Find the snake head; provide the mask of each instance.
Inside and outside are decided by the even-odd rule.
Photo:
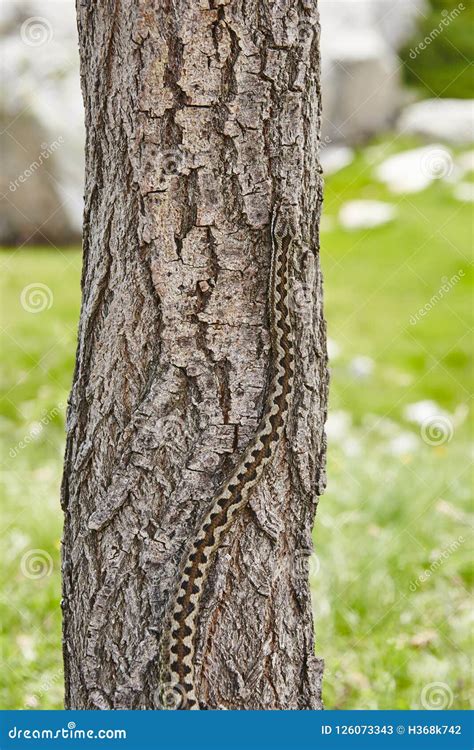
[[[278,243],[285,241],[292,242],[296,240],[298,232],[297,231],[298,223],[296,219],[296,206],[289,204],[280,204],[274,208],[272,216],[271,229],[273,239]]]

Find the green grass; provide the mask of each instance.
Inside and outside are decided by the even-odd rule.
[[[374,162],[412,142],[386,142],[360,153],[354,163],[327,181],[322,249],[329,337],[339,350],[332,362],[331,413],[328,465],[328,489],[319,506],[315,536],[318,565],[311,566],[318,654],[326,660],[324,695],[326,708],[418,708],[431,683],[440,683],[453,708],[469,708],[469,587],[471,582],[467,456],[469,433],[466,411],[469,385],[469,292],[470,210],[451,197],[452,187],[439,182],[423,192],[396,200],[372,179]],[[2,553],[1,707],[6,708],[60,708],[62,695],[59,554],[62,519],[58,499],[62,465],[64,408],[72,377],[79,303],[80,252],[32,249],[1,253],[3,297],[2,312],[4,363],[2,377],[2,432],[6,449],[2,477]],[[355,197],[397,201],[398,220],[371,231],[345,232],[336,222],[340,204]],[[451,441],[432,446],[421,440],[420,427],[406,419],[405,407],[427,399],[435,402],[453,430]],[[22,289],[40,281],[54,294],[51,307],[37,313],[25,311],[20,300]],[[466,274],[416,326],[409,319],[440,288],[441,279],[461,270]],[[24,574],[22,567],[31,573],[26,553],[40,549],[46,575],[36,578]],[[353,359],[363,356],[373,362],[372,372],[358,372]]]
[[[0,585],[2,591],[0,645],[2,665],[0,683],[0,707],[5,708],[57,708],[62,706],[62,687],[60,589],[60,543],[62,519],[59,503],[59,489],[64,443],[64,413],[70,387],[74,360],[79,301],[80,253],[76,251],[63,252],[33,248],[0,255],[2,270],[2,305],[1,309],[3,365],[1,376],[1,422],[3,453],[2,478],[1,547],[3,563]],[[39,289],[47,306],[52,301],[51,307],[40,312],[28,312],[21,304],[20,295],[26,285],[46,284],[50,291]],[[35,549],[40,550],[38,558],[27,556]],[[36,310],[34,293],[29,302]]]
[[[469,428],[466,416],[469,397],[472,308],[470,263],[472,232],[471,208],[452,199],[452,186],[439,181],[423,192],[394,198],[373,177],[374,164],[397,149],[417,145],[410,141],[379,144],[359,154],[353,164],[327,181],[324,216],[329,230],[321,232],[328,332],[340,351],[333,361],[330,410],[335,427],[329,430],[328,489],[321,501],[315,533],[319,570],[312,580],[316,618],[317,652],[327,661],[324,695],[327,708],[423,709],[421,694],[436,700],[429,683],[440,682],[442,695],[455,708],[468,708],[471,670],[469,630],[472,539],[470,535]],[[338,226],[337,213],[345,200],[362,199],[387,200],[397,205],[398,220],[376,229],[348,233]],[[426,400],[437,402],[446,430],[453,429],[452,439],[432,446],[422,440],[420,426],[406,420],[405,407]],[[442,277],[465,273],[446,295],[414,326],[410,321],[442,285]],[[373,372],[357,377],[351,363],[360,355],[372,359]],[[426,581],[417,580],[428,569]]]
[[[474,90],[473,81],[472,62],[474,54],[474,41],[472,33],[474,22],[474,4],[469,0],[463,3],[456,0],[430,0],[431,9],[418,26],[416,32],[401,54],[404,65],[404,75],[406,81],[425,95],[459,98],[472,98]],[[425,44],[424,48],[419,48],[420,43]]]

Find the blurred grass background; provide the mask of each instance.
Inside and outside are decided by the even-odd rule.
[[[428,12],[423,15],[417,34],[418,43],[426,38],[429,40],[422,54],[417,56],[416,63],[409,53],[417,45],[412,42],[406,45],[401,55],[404,65],[405,81],[411,86],[428,96],[441,96],[445,98],[472,98],[473,84],[472,71],[469,66],[474,58],[474,36],[472,32],[474,25],[474,3],[470,0],[461,1],[457,0],[430,0]],[[461,23],[446,23],[454,12],[462,15]],[[436,37],[432,36],[434,30],[440,30]]]
[[[417,144],[386,138],[360,151],[353,163],[327,180],[321,242],[332,371],[329,426],[328,488],[320,504],[315,531],[315,554],[310,565],[316,624],[317,654],[325,659],[324,697],[327,708],[398,709],[422,707],[422,692],[433,683],[443,683],[451,708],[470,707],[470,624],[473,615],[468,593],[472,578],[469,497],[469,429],[467,415],[470,379],[470,290],[469,259],[472,228],[470,207],[453,199],[450,184],[437,180],[426,190],[397,199],[398,218],[382,227],[348,232],[336,220],[341,204],[351,199],[393,199],[373,176],[375,165],[395,151]],[[60,578],[59,557],[62,517],[58,501],[64,442],[64,410],[72,378],[80,295],[80,251],[25,248],[1,253],[3,371],[1,383],[3,414],[1,425],[5,454],[2,474],[4,550],[2,574],[1,648],[3,664],[0,699],[2,708],[62,708],[62,673],[60,634]],[[411,416],[421,409],[435,409],[453,428],[452,438],[433,446],[422,439],[420,424]],[[52,291],[51,307],[39,313],[26,312],[19,299],[26,285],[41,282]],[[449,277],[463,269],[461,280],[415,326],[409,321]],[[46,554],[47,575],[35,577],[34,562],[24,557],[33,549]]]

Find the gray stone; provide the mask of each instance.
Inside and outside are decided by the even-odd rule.
[[[397,51],[413,32],[418,18],[425,6],[424,0],[368,0],[364,2],[320,0],[323,97],[323,137],[327,143],[338,141],[357,143],[393,124],[404,100],[401,85],[400,66]]]
[[[2,220],[0,224],[0,243],[5,244],[35,242],[59,244],[79,239],[82,221],[83,163],[83,111],[79,80],[79,66],[74,2],[42,2],[27,0],[19,6],[10,1],[3,3],[0,13],[2,74],[2,87],[0,95],[0,117],[2,124],[2,151],[5,155],[2,179],[0,185],[2,197]]]
[[[419,135],[429,138],[433,138],[459,145],[469,143],[474,140],[474,100],[448,99],[429,99],[411,105],[404,110],[398,121],[398,130],[402,133]]]

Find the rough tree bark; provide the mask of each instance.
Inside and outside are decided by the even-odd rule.
[[[321,663],[313,654],[313,628],[307,566],[316,502],[324,483],[327,376],[318,233],[322,186],[316,151],[320,121],[319,30],[314,0],[102,0],[78,2],[82,83],[87,125],[83,289],[76,368],[69,408],[62,500],[65,516],[63,548],[64,652],[67,708],[136,709],[159,708],[159,642],[164,611],[176,577],[180,555],[213,494],[255,431],[262,411],[268,374],[267,290],[270,258],[269,221],[274,204],[291,204],[297,216],[299,241],[291,276],[297,363],[295,395],[287,432],[274,464],[220,550],[206,591],[198,638],[197,671],[200,701],[210,708],[295,709],[320,708]]]

